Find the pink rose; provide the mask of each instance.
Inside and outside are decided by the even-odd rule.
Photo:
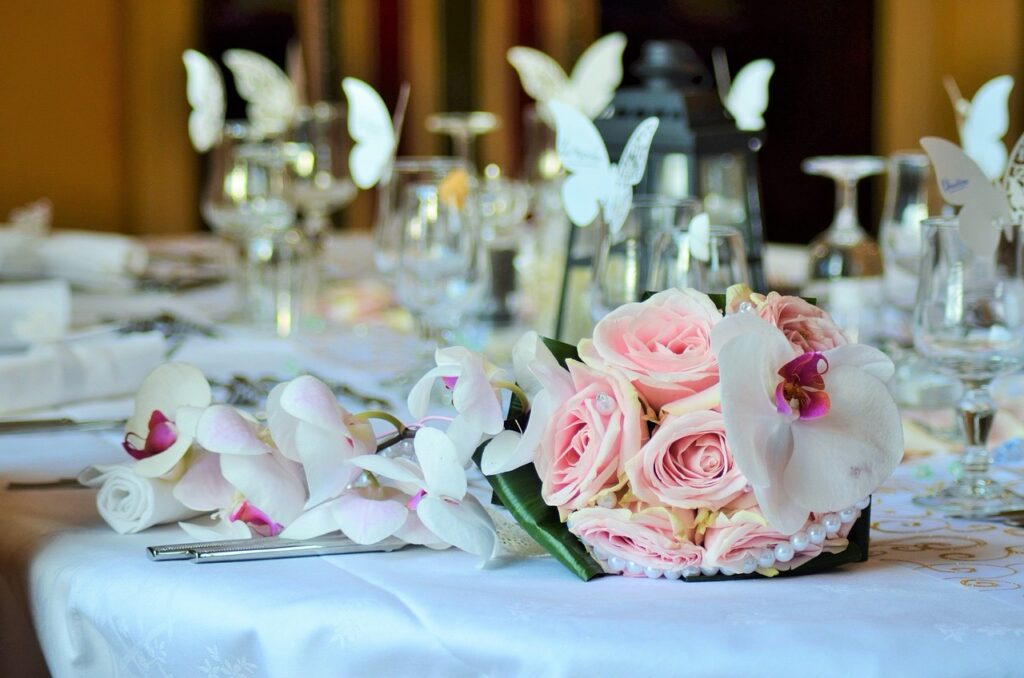
[[[684,510],[671,511],[665,508],[653,508],[635,513],[623,508],[617,509],[594,507],[573,512],[568,519],[569,530],[593,549],[597,549],[608,556],[616,556],[643,566],[672,571],[679,570],[689,566],[701,566],[704,550],[693,542],[693,512]]]
[[[779,543],[789,541],[789,537],[778,532],[769,527],[757,508],[735,511],[731,516],[719,514],[716,520],[705,530],[703,544],[705,551],[704,564],[708,567],[714,567],[734,572],[744,572],[744,564],[752,561],[757,562],[759,553],[766,549],[773,549]],[[791,560],[785,563],[776,562],[773,568],[789,570],[805,563],[823,551],[823,545],[808,542],[806,547],[795,554]]]
[[[718,411],[705,410],[667,417],[636,456],[625,466],[632,492],[640,500],[649,504],[662,504],[682,508],[718,510],[744,493],[747,481],[734,463],[726,442],[723,417]]]
[[[756,305],[758,315],[780,329],[794,348],[804,352],[823,351],[847,344],[848,340],[826,312],[799,297],[781,295],[771,291],[760,304]]]
[[[542,436],[535,455],[535,465],[542,482],[542,497],[548,505],[558,507],[563,516],[570,510],[590,505],[601,490],[616,486],[621,465],[637,454],[646,437],[646,426],[642,425],[642,412],[636,391],[625,379],[613,373],[600,372],[575,361],[567,361],[574,392],[555,408]]]
[[[691,289],[670,289],[654,295],[645,302],[626,304],[614,310],[597,323],[592,340],[583,340],[579,347],[580,357],[588,364],[599,367],[607,366],[622,371],[653,408],[659,408],[665,404],[709,389],[718,383],[718,367],[710,348],[710,331],[722,316],[706,295]]]

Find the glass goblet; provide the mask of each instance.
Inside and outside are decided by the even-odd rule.
[[[395,158],[391,173],[383,178],[377,188],[377,209],[373,228],[374,250],[374,263],[379,273],[386,277],[391,276],[395,271],[399,257],[403,230],[402,217],[399,204],[407,186],[416,183],[433,183],[438,184],[458,170],[471,174],[471,168],[460,158],[445,156],[424,156],[414,157],[406,156]]]
[[[707,242],[699,245],[692,241],[693,236],[686,227],[663,232],[656,247],[648,288],[652,290],[661,290],[673,287],[690,287],[706,293],[724,294],[732,284],[751,284],[742,234],[739,229],[731,226],[711,225],[707,235]]]
[[[407,186],[403,195],[400,209],[403,227],[399,261],[395,278],[396,299],[413,315],[424,343],[436,345],[450,338],[464,317],[478,302],[484,278],[478,238],[479,231],[477,197],[474,191],[452,194],[443,183],[414,183]]]
[[[1024,499],[991,478],[989,474],[991,459],[986,442],[996,413],[996,406],[989,392],[989,384],[996,377],[1018,371],[1024,366],[1024,277],[1022,273],[1022,242],[1020,225],[1006,225],[996,252],[973,252],[962,242],[957,219],[928,219],[922,225],[922,258],[913,327],[915,348],[925,359],[961,380],[965,389],[956,407],[965,439],[962,461],[962,476],[934,494],[913,498],[917,504],[942,511],[972,517],[981,517],[1012,509],[1024,508]]]
[[[454,155],[461,158],[472,167],[476,166],[474,161],[475,153],[474,141],[476,137],[500,129],[500,118],[493,113],[478,111],[471,112],[443,112],[432,114],[426,118],[426,129],[432,133],[448,135],[452,138],[452,146]]]

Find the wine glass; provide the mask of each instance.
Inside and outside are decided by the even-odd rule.
[[[325,102],[299,108],[284,145],[284,152],[290,177],[289,190],[291,198],[303,213],[303,229],[316,240],[330,229],[330,214],[349,204],[356,195],[356,188],[348,174],[348,143],[347,124],[339,105]]]
[[[442,182],[413,182],[405,187],[400,204],[402,235],[399,260],[395,276],[396,299],[413,315],[424,343],[435,345],[451,338],[466,313],[472,310],[478,301],[484,277],[479,245],[479,218],[475,186],[466,183],[464,190]]]
[[[962,458],[963,475],[953,483],[933,494],[914,498],[919,505],[965,516],[982,517],[1006,510],[1024,508],[1024,499],[989,477],[990,456],[986,444],[997,408],[989,392],[989,384],[996,377],[1018,371],[1024,366],[1024,278],[1022,274],[1023,249],[1020,225],[993,224],[992,228],[1003,227],[1003,234],[996,252],[972,252],[961,239],[957,219],[941,218],[923,221],[922,253],[917,300],[913,321],[915,349],[925,358],[941,369],[959,378],[965,388],[957,407],[966,443]]]
[[[279,335],[286,336],[296,328],[301,310],[308,300],[309,292],[311,252],[308,239],[303,232],[294,228],[296,209],[288,197],[288,182],[284,156],[280,145],[259,139],[245,123],[229,122],[226,126],[220,143],[210,151],[207,181],[202,194],[201,212],[213,230],[235,245],[240,263],[236,275],[238,295],[237,306],[241,320],[258,325],[272,325]]]
[[[408,185],[416,183],[439,183],[457,171],[465,172],[468,177],[472,170],[462,159],[448,156],[406,156],[395,158],[391,172],[383,177],[377,187],[377,208],[373,229],[375,268],[384,276],[391,276],[396,268],[400,253],[403,226],[399,203]]]
[[[724,294],[730,285],[739,284],[749,285],[750,279],[743,238],[740,230],[734,226],[711,225],[707,233],[707,242],[694,242],[695,234],[685,227],[677,227],[662,233],[655,249],[648,289],[661,290],[673,287],[689,287],[708,293]]]
[[[526,219],[530,206],[531,192],[528,184],[503,177],[498,167],[492,164],[485,167],[479,202],[481,234],[481,246],[488,261],[491,276],[486,297],[487,317],[498,324],[510,322],[514,316],[512,299],[517,288],[515,261],[526,238]]]
[[[475,154],[474,141],[476,137],[496,130],[500,128],[500,118],[493,113],[478,111],[472,112],[442,112],[429,115],[426,120],[426,127],[429,132],[448,135],[452,138],[454,155],[461,158],[471,167],[475,167],[474,158]]]
[[[595,323],[616,307],[626,303],[640,301],[645,291],[651,290],[651,279],[652,266],[657,245],[662,242],[666,234],[685,233],[690,221],[698,212],[699,204],[696,200],[670,198],[654,195],[639,195],[634,197],[625,222],[616,233],[610,233],[601,219],[590,228],[601,226],[601,236],[594,261],[589,295],[591,319]]]

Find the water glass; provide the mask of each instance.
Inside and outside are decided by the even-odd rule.
[[[694,233],[686,228],[676,228],[662,233],[656,248],[648,288],[652,290],[661,290],[673,287],[689,287],[708,293],[723,293],[733,284],[750,284],[750,279],[744,241],[740,230],[732,226],[711,225],[706,235]],[[695,242],[698,237],[702,242]]]

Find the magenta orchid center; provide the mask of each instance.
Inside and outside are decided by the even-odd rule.
[[[784,379],[777,385],[775,392],[775,403],[778,413],[786,415],[798,414],[800,419],[814,419],[828,414],[830,407],[830,400],[825,388],[823,376],[829,369],[828,361],[821,352],[808,352],[797,357],[785,364],[777,373]]]
[[[445,376],[440,378],[445,386],[448,390],[454,390],[458,380],[458,376]]]
[[[233,522],[241,521],[248,525],[255,532],[261,536],[270,537],[278,535],[283,529],[283,526],[272,520],[266,513],[247,501],[242,501],[229,516],[229,520]]]
[[[177,441],[177,431],[173,423],[160,410],[153,410],[148,425],[148,430],[145,439],[132,432],[127,433],[122,444],[126,452],[135,459],[139,460],[151,457],[167,450]],[[138,442],[142,442],[142,447],[138,448]]]
[[[426,494],[426,490],[420,490],[414,495],[409,499],[406,505],[408,509],[412,510],[416,510],[420,502]]]

